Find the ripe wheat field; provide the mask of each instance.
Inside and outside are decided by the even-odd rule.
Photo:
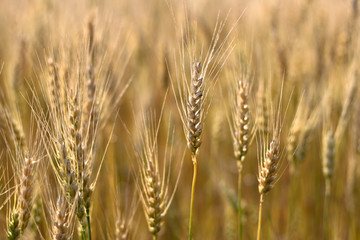
[[[360,107],[359,10],[358,1],[312,0],[281,1],[215,0],[182,1],[164,0],[103,0],[56,1],[52,0],[17,1],[1,0],[0,5],[0,239],[52,239],[56,240],[127,239],[222,239],[226,240],[267,239],[319,239],[360,240],[360,193],[356,184],[360,179]]]

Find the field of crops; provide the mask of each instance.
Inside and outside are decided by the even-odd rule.
[[[356,184],[360,179],[360,77],[358,0],[308,0],[283,1],[245,0],[203,0],[193,1],[153,0],[81,0],[75,1],[33,0],[1,0],[0,5],[0,239],[52,239],[56,240],[75,239],[83,240],[112,239],[173,239],[224,240],[269,239],[310,240],[326,239],[360,240],[360,192]]]

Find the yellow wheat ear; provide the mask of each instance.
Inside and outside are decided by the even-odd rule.
[[[141,200],[149,231],[152,235],[154,239],[158,239],[158,235],[175,193],[179,181],[180,171],[177,180],[172,192],[170,189],[170,174],[171,160],[174,156],[172,152],[172,146],[168,152],[168,143],[166,144],[164,152],[164,158],[161,164],[159,159],[158,138],[161,116],[158,123],[155,122],[155,113],[150,113],[148,114],[142,114],[140,122],[138,123],[138,129],[142,129],[139,133],[139,142],[138,147],[135,151],[136,158],[138,166],[138,170],[136,174],[137,182],[137,186]],[[169,141],[170,130],[169,133],[167,141]]]
[[[272,114],[272,118],[270,119],[272,123],[272,130],[268,137],[265,133],[260,134],[258,142],[258,190],[260,195],[257,239],[260,240],[261,230],[262,208],[265,194],[269,192],[274,186],[274,185],[281,176],[280,169],[282,165],[284,154],[285,149],[281,149],[281,134],[283,129],[284,121],[282,110],[284,84],[284,80],[281,87],[279,100],[277,108],[277,111]],[[290,101],[289,101],[285,110],[284,116],[286,114]],[[270,144],[268,141],[270,137]]]

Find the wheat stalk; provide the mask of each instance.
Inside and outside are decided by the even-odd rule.
[[[207,108],[207,99],[210,88],[215,84],[216,80],[226,61],[228,56],[232,50],[232,46],[226,46],[225,42],[227,41],[230,33],[225,37],[223,42],[219,43],[220,35],[226,23],[221,23],[217,22],[208,52],[202,62],[201,58],[196,62],[192,48],[188,48],[189,54],[191,58],[191,75],[190,84],[188,82],[184,60],[185,58],[184,54],[185,43],[183,43],[180,53],[180,57],[182,61],[181,72],[181,76],[177,75],[177,85],[180,96],[175,98],[177,106],[183,125],[185,136],[187,141],[187,145],[191,152],[191,157],[193,165],[193,176],[191,192],[189,226],[189,239],[192,239],[193,231],[193,215],[195,188],[197,173],[197,164],[198,150],[201,144],[201,136]],[[170,75],[174,93],[176,93],[173,81]]]
[[[248,73],[243,72],[240,80],[237,81],[235,93],[233,93],[232,120],[232,124],[230,124],[231,131],[233,140],[233,145],[234,155],[237,161],[238,173],[238,231],[239,239],[242,240],[242,208],[241,203],[242,195],[241,191],[243,162],[247,153],[251,137],[250,116],[249,105],[249,90],[250,86]]]
[[[257,240],[260,240],[261,230],[262,210],[264,199],[265,194],[269,192],[274,186],[275,182],[280,178],[278,173],[281,165],[283,154],[280,149],[281,132],[283,125],[283,121],[280,116],[283,92],[283,84],[281,90],[278,109],[276,115],[273,119],[274,119],[273,127],[272,132],[272,136],[269,146],[267,142],[267,137],[265,133],[260,134],[260,149],[258,152],[259,165],[258,168],[258,190],[260,195],[259,208],[258,226],[257,235]]]

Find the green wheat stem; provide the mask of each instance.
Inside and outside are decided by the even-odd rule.
[[[87,214],[86,218],[87,218],[88,232],[89,240],[91,240],[91,231],[90,220],[89,211],[87,208]]]
[[[84,228],[82,228],[81,233],[81,238],[82,240],[86,240],[86,234]]]

